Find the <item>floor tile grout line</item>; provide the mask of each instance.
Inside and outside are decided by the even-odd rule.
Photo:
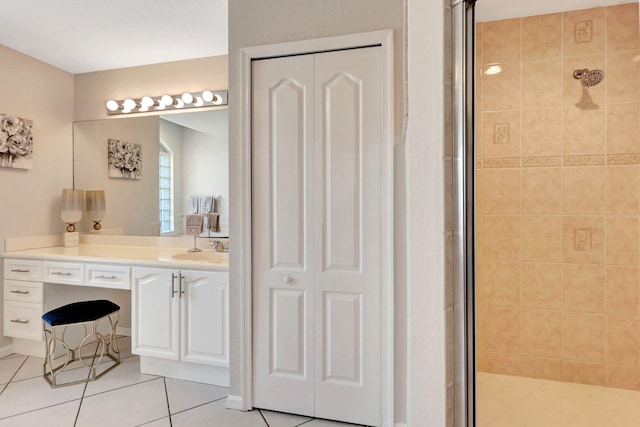
[[[5,360],[9,360],[22,357],[27,357],[27,356],[16,353],[12,353],[0,358],[0,362]]]
[[[154,420],[147,421],[141,424],[138,424],[134,427],[142,427],[149,424],[162,420],[166,418],[169,419],[169,417],[159,417],[161,418],[152,419]]]
[[[2,395],[9,385],[10,384],[14,381],[13,380],[22,367],[23,367],[29,358],[27,355],[20,365],[15,371],[9,380],[0,391],[0,395]]]
[[[268,427],[270,427],[270,425],[267,420],[262,411],[260,408],[257,408],[258,411],[260,415],[264,421],[267,426]]]
[[[89,381],[85,381],[83,390],[82,394],[76,415],[73,425],[73,427],[75,427],[77,424],[79,418],[86,392],[88,387]],[[93,368],[95,366],[96,356],[98,352],[99,345],[96,345],[92,359],[91,367]],[[87,371],[87,380],[89,379],[91,372],[90,368],[88,373]],[[86,369],[86,365],[84,368]]]
[[[79,404],[75,419],[73,425],[73,427],[75,427],[77,424],[82,406],[85,396],[86,391],[88,386],[88,382],[85,382],[81,398]]]
[[[165,396],[168,413],[169,423],[170,427],[172,427],[172,416],[169,399],[169,395],[167,385],[166,377],[162,377],[165,391]]]
[[[171,415],[177,415],[200,407],[214,403],[227,398],[229,396],[225,396],[223,397],[199,404],[195,406],[184,409],[180,411],[174,412],[176,413],[171,413]]]
[[[157,376],[154,378],[146,379],[146,380],[122,386],[107,390],[102,391],[98,393],[92,394],[85,397],[89,398],[94,397],[103,394],[118,390],[121,390],[126,388],[135,386],[149,382],[163,379],[165,378],[161,376]]]
[[[1,421],[16,417],[35,412],[45,409],[47,409],[62,405],[80,400],[82,399],[80,398],[76,398],[78,399],[73,399],[66,401],[61,402],[54,404],[40,407],[30,410],[19,413],[4,417],[0,417],[0,421]]]

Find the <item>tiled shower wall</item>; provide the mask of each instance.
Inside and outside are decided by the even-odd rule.
[[[481,23],[477,26],[477,255],[477,332],[478,370],[640,390],[640,46],[637,2],[615,6]],[[586,90],[573,76],[574,69],[605,70],[605,81]],[[489,71],[496,64],[501,71],[493,75]]]

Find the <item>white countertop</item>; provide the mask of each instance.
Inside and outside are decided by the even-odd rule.
[[[184,248],[156,247],[123,246],[111,245],[81,245],[74,247],[68,247],[58,246],[11,251],[2,253],[2,258],[45,260],[73,262],[109,263],[174,268],[187,268],[191,269],[228,272],[228,253],[213,252],[203,249],[203,252],[198,252],[196,256],[200,258],[205,257],[209,259],[183,259],[190,256],[189,252]],[[177,254],[180,258],[174,258]]]

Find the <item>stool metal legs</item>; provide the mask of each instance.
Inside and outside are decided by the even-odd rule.
[[[116,338],[116,328],[119,318],[119,312],[116,311],[97,320],[56,326],[50,326],[44,321],[44,332],[46,343],[46,354],[43,369],[43,376],[53,388],[82,383],[95,380],[111,370],[120,363],[120,353]],[[74,361],[79,361],[89,372],[88,377],[80,380],[63,382],[58,382],[58,376],[63,372],[70,372],[66,368]],[[84,337],[76,348],[72,348],[65,342],[64,337],[67,328],[81,325],[84,329]],[[108,318],[109,326],[108,342],[97,329],[100,321]],[[53,367],[56,349],[58,345],[64,349],[63,357],[64,361],[57,366]],[[88,356],[83,356],[82,352],[85,347],[97,342],[98,349]],[[97,370],[105,357],[110,359],[109,366],[98,374]],[[89,363],[84,359],[91,359]]]

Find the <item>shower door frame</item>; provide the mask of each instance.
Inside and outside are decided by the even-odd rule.
[[[475,427],[476,411],[476,364],[475,341],[475,147],[474,89],[475,85],[475,0],[451,0],[452,15],[453,63],[452,83],[453,87],[453,163],[453,265],[454,317],[453,321],[454,335],[454,378],[455,384],[454,423],[456,427]]]

